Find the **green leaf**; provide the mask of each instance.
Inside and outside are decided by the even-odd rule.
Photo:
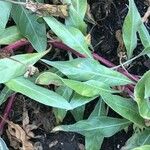
[[[119,131],[130,125],[130,121],[123,119],[114,118],[108,117],[94,117],[87,120],[83,120],[76,123],[72,125],[64,125],[58,126],[53,129],[54,132],[59,131],[76,132],[85,136],[89,136],[93,135],[94,137],[94,134],[98,133],[106,137],[109,137],[113,135]]]
[[[39,23],[37,22],[38,16],[37,18],[36,14],[29,12],[24,6],[18,5],[13,4],[12,10],[11,14],[14,20],[17,25],[18,28],[23,36],[24,36],[30,41],[32,45],[38,52],[46,50],[47,44],[46,32],[46,28],[44,23]],[[21,0],[17,0],[19,1]]]
[[[9,88],[5,86],[3,89],[2,91],[1,89],[0,96],[0,105],[6,101],[8,97],[12,95],[13,93],[13,91],[9,89]]]
[[[115,90],[111,89],[108,85],[103,83],[99,81],[91,80],[84,82],[77,81],[73,80],[67,79],[62,78],[56,74],[55,74],[51,72],[45,72],[41,74],[37,77],[36,82],[38,84],[44,85],[48,85],[54,82],[56,83],[57,81],[57,85],[62,85],[60,84],[64,85],[63,84],[74,90],[74,91],[83,96],[92,97],[97,96],[102,92],[116,92]]]
[[[86,136],[85,139],[85,144],[86,150],[100,150],[100,148],[103,142],[104,138],[104,136],[100,135],[96,136],[98,135],[94,134],[96,135],[92,134],[90,136]]]
[[[142,22],[141,20],[141,24],[138,30],[140,38],[145,49],[150,47],[150,41],[149,43],[150,39],[150,36],[148,31],[145,26]]]
[[[99,150],[103,142],[104,138],[104,136],[100,134],[94,134],[96,135],[92,135],[92,139],[91,136],[86,136],[85,139],[85,144],[86,150]],[[89,118],[96,117],[106,116],[105,102],[104,104],[104,102],[100,97],[99,100],[93,111],[90,115]]]
[[[71,0],[72,3],[71,3],[75,9],[82,19],[84,19],[85,14],[87,10],[87,0],[81,0],[83,1],[79,0]]]
[[[60,95],[64,98],[69,102],[71,96],[73,91],[71,91],[73,90],[69,88],[65,86],[66,87],[63,86],[61,86],[57,88],[56,93]],[[54,108],[53,110],[56,120],[57,124],[58,124],[63,121],[63,120],[67,113],[67,111],[63,109]]]
[[[134,2],[134,0],[129,0],[129,10],[124,22],[123,27],[123,38],[125,46],[127,50],[127,55],[129,60],[132,57],[133,51],[136,47],[137,45],[137,34],[138,28],[140,24],[141,21],[138,11]]]
[[[85,97],[80,95],[76,93],[75,93],[72,98],[70,102],[70,104],[72,107],[74,109],[81,106],[86,104],[95,99],[97,97],[92,97],[88,98],[90,97]]]
[[[86,34],[87,26],[84,21],[84,16],[86,11],[87,5],[87,1],[85,0],[64,0],[64,4],[65,3],[71,4],[69,6],[69,15],[65,20],[66,25],[72,26],[80,30],[80,32],[81,30],[83,34]]]
[[[97,96],[101,94],[101,92],[110,92],[115,93],[118,92],[114,90],[109,87],[108,85],[98,81],[92,80],[91,80],[84,82],[77,81],[73,80],[63,79],[65,84],[79,94],[83,96],[92,97]]]
[[[150,150],[150,145],[146,145],[136,148],[132,149],[134,150]]]
[[[83,105],[81,106],[76,108],[72,110],[71,111],[72,114],[75,120],[78,121],[83,120],[85,108],[85,105]]]
[[[46,51],[44,52],[28,54],[24,54],[13,56],[9,58],[6,58],[0,59],[0,83],[4,83],[9,81],[9,80],[14,78],[25,74],[28,69],[29,65],[32,65],[36,63],[39,59],[45,55],[48,51]]]
[[[6,144],[2,138],[0,136],[0,150],[9,150]]]
[[[71,107],[69,103],[61,96],[54,92],[42,87],[36,85],[32,82],[27,79],[26,79],[23,77],[20,77],[13,79],[6,83],[5,83],[7,87],[16,92],[18,92],[29,97],[34,100],[35,100],[40,103],[45,104],[45,105],[54,107],[68,110],[72,108]]]
[[[16,26],[12,26],[7,28],[1,33],[3,34],[0,34],[0,43],[1,45],[5,45],[10,44],[16,42],[16,41],[21,39],[22,38],[22,34],[21,36],[20,32]]]
[[[44,19],[49,26],[56,35],[67,45],[71,48],[80,53],[91,58],[92,58],[91,52],[88,48],[88,44],[87,44],[84,36],[81,32],[81,31],[73,27],[68,27],[64,25],[58,21],[53,17],[44,17]]]
[[[118,72],[104,66],[98,63],[100,62],[93,60],[92,60],[88,58],[78,58],[73,60],[67,61],[55,61],[41,60],[47,64],[52,66],[56,68],[68,77],[75,80],[83,81],[92,80],[101,81],[110,85],[111,86],[121,85],[130,84],[133,82],[125,76]]]
[[[99,100],[96,105],[94,109],[90,115],[89,118],[91,118],[97,116],[106,116],[106,113],[105,104],[101,97],[100,96]]]
[[[101,94],[101,95],[106,104],[119,114],[123,117],[140,126],[140,127],[144,127],[145,125],[144,120],[140,115],[138,111],[138,107],[136,103],[131,99],[124,98],[120,96],[109,94],[111,93],[105,93]]]
[[[138,105],[139,111],[141,116],[146,119],[150,119],[150,104],[149,100],[150,94],[150,71],[147,71],[138,82],[135,87],[135,89],[134,93],[135,99]]]
[[[143,131],[138,133],[134,133],[132,136],[132,137],[129,138],[125,145],[125,146],[122,147],[121,150],[130,150],[135,148],[138,147],[145,145],[150,145],[150,131],[149,130],[145,130]]]
[[[12,7],[11,3],[7,2],[4,2],[0,1],[0,30],[1,32],[4,28],[5,29],[7,23],[9,18],[11,9]]]

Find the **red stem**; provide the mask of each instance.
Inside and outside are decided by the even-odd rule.
[[[53,46],[63,50],[69,51],[73,53],[77,56],[79,57],[83,57],[84,58],[85,56],[77,52],[71,48],[61,42],[56,40],[53,40],[48,42],[53,45]],[[97,60],[104,64],[108,67],[115,67],[115,65],[109,61],[95,53],[93,53],[93,57]],[[121,68],[119,68],[118,71],[126,76],[135,82],[136,82],[140,79],[135,75],[132,75],[128,73]],[[126,86],[126,91],[127,91],[129,95],[133,95],[134,87],[135,86],[131,84]]]
[[[4,125],[5,125],[5,120],[7,120],[10,113],[15,100],[15,98],[16,94],[13,94],[8,100],[8,102],[3,114],[2,119],[0,123],[0,134],[2,134]]]
[[[66,45],[59,41],[49,41],[53,46],[61,49],[69,51],[73,53],[79,57],[85,57],[85,56],[77,52]],[[93,53],[93,57],[97,60],[98,60],[102,63],[109,67],[115,67],[115,65],[109,61],[95,53]],[[119,72],[125,75],[131,79],[132,80],[136,81],[136,83],[139,79],[137,76],[128,74],[127,72],[122,69],[118,69]]]
[[[9,45],[3,48],[4,51],[8,52],[12,52],[12,51],[17,49],[21,47],[22,46],[29,44],[29,41],[24,38],[23,39],[16,41],[16,42]]]

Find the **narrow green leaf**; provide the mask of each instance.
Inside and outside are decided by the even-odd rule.
[[[0,136],[0,150],[9,150],[6,144],[2,138]]]
[[[87,10],[87,0],[81,0],[83,1],[79,0],[71,0],[73,6],[82,19],[84,19],[85,14]]]
[[[39,59],[45,55],[48,51],[44,51],[46,52],[37,53],[27,54],[16,55],[9,58],[6,58],[0,59],[0,83],[4,83],[14,78],[25,74],[28,69],[29,65],[32,65],[36,63]]]
[[[76,51],[91,58],[92,58],[92,56],[90,50],[88,48],[88,44],[87,44],[84,36],[81,32],[81,31],[73,27],[67,27],[58,21],[53,17],[44,17],[44,19],[49,26],[56,35],[67,45]]]
[[[78,121],[83,120],[85,108],[85,105],[83,105],[81,106],[76,108],[72,110],[71,111],[72,114],[75,120]]]
[[[64,98],[69,102],[71,96],[73,91],[71,91],[73,90],[65,86],[61,86],[57,88],[56,93],[60,95]],[[53,110],[56,120],[57,124],[58,124],[63,121],[63,120],[67,113],[67,111],[63,109],[53,108]]]
[[[148,48],[150,48],[150,36],[148,31],[145,26],[142,22],[141,20],[141,24],[138,30],[140,38],[145,49]]]
[[[144,127],[145,125],[144,120],[140,115],[138,111],[138,107],[136,103],[131,99],[124,98],[120,96],[109,94],[111,93],[105,93],[101,94],[101,95],[106,104],[109,106],[115,111],[123,117],[140,126],[140,127]]]
[[[114,90],[109,87],[108,85],[98,81],[93,80],[85,81],[87,82],[74,81],[76,80],[63,79],[64,83],[69,87],[79,94],[83,96],[92,97],[97,96],[101,94],[101,92],[108,92],[115,93],[118,92]]]
[[[121,150],[130,150],[135,148],[138,147],[145,145],[150,145],[150,131],[149,130],[146,130],[142,131],[138,133],[134,133],[132,136],[132,137],[129,138],[125,145],[125,146],[122,147]]]
[[[1,33],[3,34],[0,34],[0,43],[1,45],[5,45],[10,44],[16,42],[16,41],[21,39],[23,37],[20,33],[20,32],[16,26],[12,26],[7,28]]]
[[[0,30],[1,32],[4,28],[5,29],[7,23],[9,18],[11,9],[12,7],[11,3],[7,2],[4,2],[0,1]]]
[[[37,18],[36,14],[29,12],[24,6],[18,5],[13,4],[12,10],[11,14],[15,22],[16,23],[18,28],[23,36],[24,36],[30,41],[33,46],[38,52],[46,50],[47,44],[46,32],[46,28],[44,23],[39,23],[37,22],[38,16]],[[19,1],[21,0],[17,0]]]
[[[0,105],[6,101],[8,97],[12,95],[13,93],[13,91],[9,89],[9,88],[5,86],[3,89],[2,91],[1,89],[0,96]]]
[[[85,139],[85,144],[86,150],[99,150],[103,142],[104,138],[104,136],[100,134],[96,134],[92,135],[93,138],[90,137],[92,136],[86,136]],[[93,117],[97,117],[106,116],[106,113],[105,104],[101,97],[100,97],[98,102],[93,111],[90,115],[88,119]]]
[[[150,145],[143,145],[143,146],[136,148],[132,149],[135,150],[150,150]]]
[[[32,82],[27,79],[26,79],[23,77],[19,77],[14,79],[13,79],[6,83],[5,83],[7,87],[16,92],[18,92],[29,97],[34,100],[35,100],[40,103],[50,106],[54,107],[68,110],[72,108],[71,107],[69,103],[61,96],[54,92],[42,87],[36,85]]]
[[[139,111],[141,116],[146,119],[150,119],[150,100],[149,102],[150,94],[150,79],[149,81],[150,77],[150,71],[147,71],[138,82],[136,86],[135,85],[135,89],[134,93],[135,99],[138,105]]]
[[[78,1],[80,0],[64,0],[64,2],[70,4],[69,7],[69,18],[68,16],[65,20],[66,25],[72,26],[80,30],[80,32],[81,30],[83,34],[86,34],[87,26],[84,21],[84,17],[87,6],[87,4],[86,0]]]
[[[132,83],[132,81],[122,74],[116,71],[112,70],[111,69],[104,66],[98,63],[100,62],[93,60],[92,60],[88,58],[78,58],[73,60],[67,61],[55,61],[41,60],[47,64],[52,66],[56,68],[68,77],[75,80],[83,81],[92,80],[101,81],[110,85],[111,86],[121,85],[130,84]]]
[[[86,136],[85,139],[85,144],[86,150],[100,150],[100,148],[103,142],[104,138],[104,136],[102,135],[98,135],[98,136],[95,134],[91,134],[90,136]]]
[[[56,83],[57,81],[57,85],[62,85],[60,84],[64,85],[63,84],[74,90],[74,91],[83,96],[92,97],[97,96],[102,92],[114,92],[112,93],[116,92],[115,90],[111,89],[108,85],[103,83],[99,81],[91,80],[84,82],[77,81],[68,79],[64,79],[57,75],[51,72],[45,72],[41,74],[37,77],[36,82],[38,84],[45,85],[49,85],[51,83]]]
[[[96,105],[94,109],[90,115],[89,118],[95,117],[98,116],[106,116],[106,113],[105,104],[101,97],[100,96],[99,100]]]
[[[64,125],[58,126],[53,129],[54,133],[56,131],[63,131],[72,132],[76,132],[85,136],[89,136],[98,133],[106,137],[109,137],[113,135],[119,131],[130,125],[130,121],[124,119],[120,119],[108,117],[94,117],[87,120],[83,120],[76,123],[72,125]]]
[[[123,38],[127,51],[128,59],[129,59],[132,57],[133,51],[136,47],[137,45],[137,34],[138,28],[140,24],[141,19],[140,18],[138,11],[135,5],[134,0],[129,0],[129,10],[124,22],[123,27]]]
[[[92,97],[88,98],[90,97],[85,97],[80,95],[76,93],[75,93],[72,98],[70,102],[70,104],[74,110],[76,108],[84,105],[95,99],[97,97]]]

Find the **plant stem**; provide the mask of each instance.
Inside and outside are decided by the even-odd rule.
[[[123,64],[123,66],[128,64],[135,60],[136,59],[144,55],[142,54],[144,53],[140,53],[140,54],[136,56],[125,62],[119,65],[112,68],[112,69],[116,69],[122,66]]]
[[[4,125],[5,125],[5,119],[6,121],[11,111],[12,107],[14,103],[16,94],[13,94],[8,100],[8,102],[3,114],[2,119],[0,123],[0,136],[2,134]]]
[[[23,39],[16,41],[16,42],[9,45],[3,48],[4,51],[8,52],[12,52],[12,51],[17,49],[21,47],[22,46],[26,45],[30,42],[24,38]]]
[[[49,41],[53,46],[58,48],[61,49],[69,51],[73,53],[79,57],[85,57],[85,56],[77,52],[61,42],[60,41],[52,40],[53,41]],[[117,67],[112,63],[104,58],[95,53],[93,53],[93,57],[97,60],[104,64],[108,67],[115,67],[113,68]],[[122,69],[120,69],[122,68],[118,69],[118,71],[128,77],[132,80],[137,82],[139,79],[137,76],[133,75],[131,75]]]

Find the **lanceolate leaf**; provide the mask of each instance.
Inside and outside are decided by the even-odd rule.
[[[13,56],[9,58],[6,58],[0,59],[0,83],[8,82],[9,80],[14,78],[25,74],[25,73],[28,69],[29,65],[33,65],[34,64],[42,57],[48,52],[46,50],[45,52],[29,54],[24,54]]]
[[[92,134],[92,139],[91,136],[86,136],[85,139],[85,144],[86,150],[99,150],[103,142],[104,138],[104,136],[98,133],[93,135]],[[104,104],[104,102],[100,97],[99,100],[93,111],[89,117],[89,119],[93,117],[97,117],[106,116],[105,102]]]
[[[137,9],[135,5],[134,0],[129,0],[129,10],[124,22],[123,29],[123,38],[127,51],[128,59],[129,59],[132,57],[133,51],[136,47],[137,45],[137,31],[140,24],[140,21],[142,20],[139,19],[140,17]]]
[[[142,131],[138,133],[134,133],[132,136],[132,137],[129,138],[125,145],[126,146],[123,146],[121,150],[130,150],[135,148],[138,147],[145,145],[150,145],[150,131],[149,130],[146,130]]]
[[[135,150],[150,150],[150,145],[143,145],[143,146],[136,148],[132,149]]]
[[[106,113],[105,104],[101,97],[100,96],[99,100],[96,105],[94,109],[90,115],[89,118],[95,117],[98,116],[106,116],[107,114]]]
[[[92,56],[90,50],[88,48],[88,44],[87,44],[84,36],[81,32],[81,31],[73,27],[68,27],[64,25],[58,21],[53,17],[44,17],[44,19],[49,26],[56,35],[67,45],[76,51],[91,58],[92,58]]]
[[[121,130],[130,125],[130,121],[123,119],[119,119],[108,117],[94,117],[92,118],[87,120],[83,120],[76,123],[72,125],[62,125],[54,128],[53,131],[63,131],[72,132],[76,132],[85,136],[88,136],[93,135],[94,137],[94,134],[98,133],[106,137],[109,137]],[[92,139],[92,136],[91,137]]]
[[[149,71],[145,73],[141,79],[140,79],[135,88],[134,94],[136,102],[137,102],[139,110],[141,116],[146,119],[150,119],[150,103],[149,99],[150,95],[150,71]]]
[[[11,14],[14,20],[17,25],[18,28],[23,36],[24,36],[30,41],[33,46],[38,52],[46,50],[47,45],[46,36],[46,28],[44,23],[38,23],[37,21],[38,17],[33,13],[32,13],[25,9],[25,7],[20,5],[13,5],[12,11]],[[21,0],[17,0],[19,1]]]
[[[12,26],[7,28],[1,33],[3,34],[0,34],[0,45],[5,45],[10,44],[17,41],[18,40],[19,40],[23,37],[20,33],[20,32],[16,26]]]
[[[9,150],[6,144],[2,138],[0,136],[0,150]]]
[[[76,80],[83,81],[92,80],[101,81],[101,82],[109,84],[110,86],[121,85],[130,84],[131,82],[132,81],[120,73],[116,71],[111,70],[111,69],[104,66],[98,63],[97,61],[86,58],[78,58],[73,60],[67,61],[55,61],[41,60],[47,64],[52,66],[56,68],[64,74],[70,78]]]
[[[57,88],[56,93],[60,95],[64,98],[69,102],[70,98],[72,94],[73,90],[69,88],[66,86],[61,86]],[[58,123],[62,122],[67,113],[67,111],[63,109],[54,108],[53,111],[55,115],[57,123],[60,124]]]
[[[71,111],[72,114],[75,120],[78,121],[83,120],[85,108],[85,105],[83,105],[81,106],[76,108],[72,110]]]
[[[2,91],[1,89],[0,96],[0,105],[6,101],[8,97],[12,95],[13,91],[9,89],[9,88],[5,86],[3,89]]]
[[[138,111],[138,107],[136,103],[131,99],[124,98],[120,96],[109,94],[111,93],[105,93],[100,95],[102,96],[102,97],[106,104],[109,106],[115,111],[123,117],[140,126],[140,127],[144,127],[145,126],[144,121],[144,120],[140,115]]]
[[[141,20],[141,24],[138,30],[140,38],[145,49],[148,48],[150,49],[150,36],[148,31],[145,26],[142,22]],[[149,49],[149,51],[150,51],[150,50]]]
[[[83,33],[86,34],[87,25],[85,23],[83,19],[84,19],[85,12],[86,10],[87,4],[86,0],[64,0],[64,2],[70,4],[69,7],[69,18],[68,16],[65,20],[66,25],[72,26],[78,29]]]
[[[32,82],[27,79],[26,79],[23,77],[19,77],[14,79],[13,79],[6,83],[6,87],[7,86],[12,90],[16,92],[18,92],[31,98],[32,99],[37,101],[43,104],[54,107],[59,108],[65,109],[67,110],[71,109],[71,107],[69,103],[61,96],[54,92],[42,87],[36,85]]]
[[[90,97],[85,97],[80,95],[76,93],[75,93],[72,98],[70,102],[70,106],[71,105],[73,109],[79,107],[88,103],[96,98],[97,97],[92,97],[88,98]]]
[[[85,19],[84,18],[87,8],[87,0],[81,0],[83,1],[79,0],[62,0],[66,3],[67,3],[71,4],[78,15],[79,15],[81,19]]]
[[[59,85],[63,84],[74,90],[74,91],[83,96],[92,97],[97,96],[102,92],[116,92],[116,91],[111,89],[108,85],[99,81],[91,80],[84,82],[77,81],[68,79],[64,79],[57,75],[53,73],[49,72],[45,72],[41,74],[40,74],[36,80],[36,83],[44,85],[48,85],[53,82],[58,84],[59,81]]]
[[[6,25],[8,21],[11,9],[12,6],[11,3],[7,2],[4,2],[0,1],[0,30],[1,32],[4,28],[5,30]]]

